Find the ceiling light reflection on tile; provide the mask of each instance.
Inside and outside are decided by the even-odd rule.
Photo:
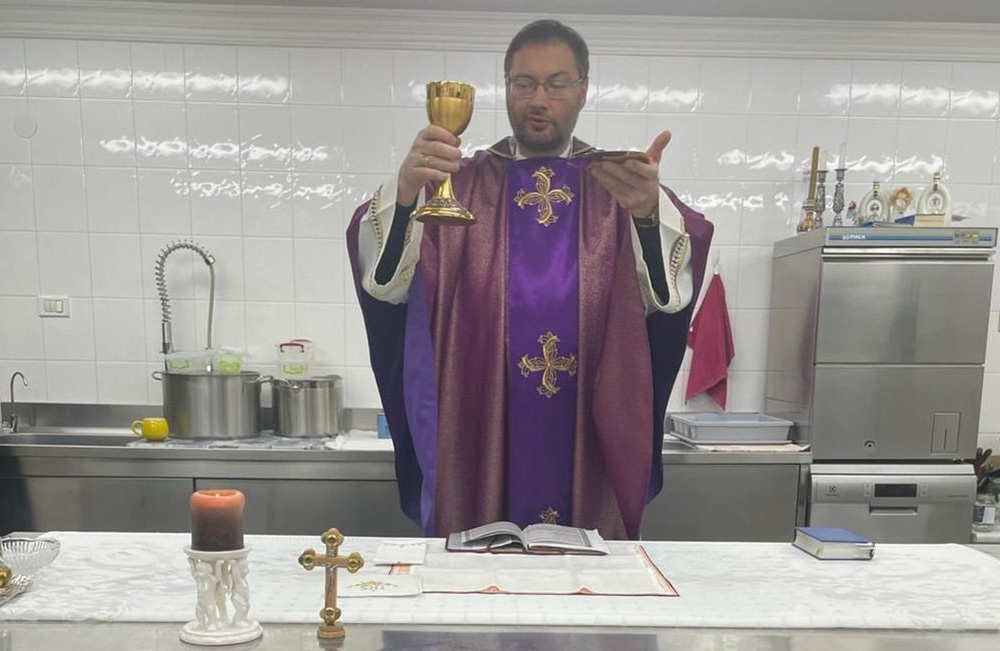
[[[276,99],[287,100],[290,86],[288,78],[283,76],[271,77],[257,75],[240,81],[239,91],[241,99],[245,100],[262,99]]]
[[[749,159],[746,153],[739,149],[732,149],[722,154],[716,158],[717,165],[721,167],[738,166],[742,165]]]
[[[116,69],[114,70],[101,70],[81,71],[81,85],[86,88],[101,92],[103,94],[127,94],[132,83],[132,78],[129,70]]]
[[[863,156],[855,161],[850,161],[848,167],[853,171],[870,172],[874,172],[880,175],[887,175],[894,167],[894,161],[888,157],[883,157],[879,160],[871,159],[867,156]]]
[[[731,192],[725,193],[716,193],[702,194],[697,196],[689,194],[682,195],[682,199],[701,212],[706,212],[724,209],[734,212],[739,212],[739,209],[743,202],[742,198]]]
[[[78,70],[69,68],[62,68],[58,69],[54,69],[28,70],[28,83],[31,88],[47,88],[55,90],[75,89],[79,83],[79,75]]]
[[[996,112],[1000,98],[997,92],[960,91],[956,91],[953,96],[953,109],[962,111],[968,113],[991,115]]]
[[[901,90],[902,105],[910,107],[919,107],[927,109],[934,109],[943,110],[947,108],[950,97],[950,91],[946,88],[936,87],[932,88],[922,87],[918,88],[903,86]]]
[[[701,103],[702,95],[697,88],[689,88],[685,89],[675,88],[666,88],[668,89],[653,90],[649,92],[650,105],[654,106],[687,111],[695,111]]]
[[[896,161],[895,169],[896,173],[912,173],[930,176],[942,169],[944,165],[944,161],[942,157],[937,155],[933,155],[928,159],[921,159],[916,156],[912,156],[906,159]]]
[[[310,201],[316,201],[321,202],[320,207],[321,210],[335,204],[336,202],[345,198],[348,193],[341,183],[339,186],[332,183],[323,183],[313,185],[298,183],[294,192],[294,197]]]
[[[187,143],[183,140],[177,138],[160,141],[155,141],[142,136],[139,140],[136,150],[140,157],[147,159],[182,159],[187,149]]]
[[[749,156],[746,159],[749,169],[756,170],[775,170],[785,172],[791,170],[795,161],[794,154],[784,151],[776,153],[766,152],[759,155]]]
[[[287,166],[291,155],[291,151],[289,147],[270,147],[257,144],[252,141],[244,145],[243,150],[244,163],[260,163],[268,161],[275,161],[282,167]]]
[[[238,161],[240,149],[238,144],[230,142],[218,142],[216,143],[199,145],[195,147],[191,147],[189,151],[192,158],[197,162],[201,162],[225,160]]]
[[[849,103],[851,96],[851,88],[850,84],[835,84],[830,89],[825,96],[831,105],[835,107],[846,107]]]
[[[241,189],[240,184],[230,179],[226,179],[221,182],[194,180],[190,181],[190,191],[192,196],[196,198],[210,198],[223,197],[238,198],[241,193]]]
[[[609,103],[623,107],[636,107],[640,108],[644,106],[649,95],[647,86],[630,86],[617,84],[606,86],[602,85],[599,92],[600,101]]]
[[[23,69],[0,69],[0,88],[14,89],[19,93],[22,91],[25,83],[25,78]]]
[[[227,75],[223,74],[210,76],[192,73],[188,75],[187,81],[189,92],[192,91],[198,93],[217,93],[233,95],[237,87],[237,78],[232,75]]]
[[[106,139],[101,139],[99,143],[102,149],[111,154],[129,154],[135,150],[135,143],[130,137],[124,136],[120,138]]]
[[[313,147],[301,145],[292,148],[291,157],[293,161],[301,163],[306,162],[323,162],[328,160],[330,156],[327,145],[322,145]]]
[[[276,181],[264,185],[248,182],[245,178],[242,190],[243,196],[249,196],[256,199],[263,198],[273,198],[272,208],[276,206],[292,194],[290,185]]]
[[[134,89],[147,96],[153,95],[176,94],[183,94],[184,78],[182,73],[156,72],[138,70],[133,73]]]
[[[752,212],[756,212],[766,208],[770,210],[774,208],[781,212],[785,212],[791,203],[791,198],[786,192],[778,191],[772,196],[772,200],[769,204],[765,205],[764,194],[755,194],[744,196],[743,201],[743,208]]]
[[[896,83],[862,83],[853,85],[851,93],[851,101],[856,104],[876,104],[891,105],[895,103],[900,95],[900,84]]]

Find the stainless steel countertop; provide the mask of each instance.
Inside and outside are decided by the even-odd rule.
[[[149,446],[129,447],[125,444],[136,440],[128,430],[105,428],[46,428],[21,433],[0,435],[0,457],[61,457],[117,460],[246,461],[329,463],[364,462],[392,462],[392,450],[266,449],[193,449]],[[678,441],[666,440],[663,446],[663,464],[809,464],[812,459],[811,452],[709,452],[692,448]]]
[[[343,641],[326,642],[316,639],[314,625],[264,625],[264,637],[254,642],[223,647],[227,651],[449,651],[670,651],[717,650],[736,651],[795,651],[806,649],[834,651],[978,651],[994,648],[1000,638],[997,633],[979,633],[919,631],[843,630],[677,629],[565,627],[543,629],[514,627],[410,627],[362,625],[346,625],[347,635]],[[179,642],[180,623],[118,623],[0,622],[0,651],[50,651],[67,647],[77,651],[151,651],[191,650],[198,648]]]

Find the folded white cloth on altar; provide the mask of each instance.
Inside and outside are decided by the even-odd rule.
[[[391,439],[378,439],[375,432],[367,432],[360,430],[352,430],[348,433],[339,435],[335,438],[326,442],[324,448],[335,450],[349,450],[360,451],[371,450],[375,451],[382,450],[392,451],[393,447]]]
[[[394,565],[398,564],[415,565],[424,564],[426,555],[427,542],[419,541],[388,541],[384,540],[380,542],[373,562],[377,565]]]

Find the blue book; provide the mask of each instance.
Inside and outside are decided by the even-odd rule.
[[[817,558],[824,560],[870,560],[874,553],[874,543],[869,539],[842,528],[830,527],[796,527],[796,535],[793,545]]]

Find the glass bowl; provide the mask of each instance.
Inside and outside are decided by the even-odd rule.
[[[54,560],[60,551],[60,544],[57,540],[45,538],[31,538],[7,537],[0,541],[2,548],[0,556],[5,564],[10,568],[13,575],[19,575],[31,577]]]

